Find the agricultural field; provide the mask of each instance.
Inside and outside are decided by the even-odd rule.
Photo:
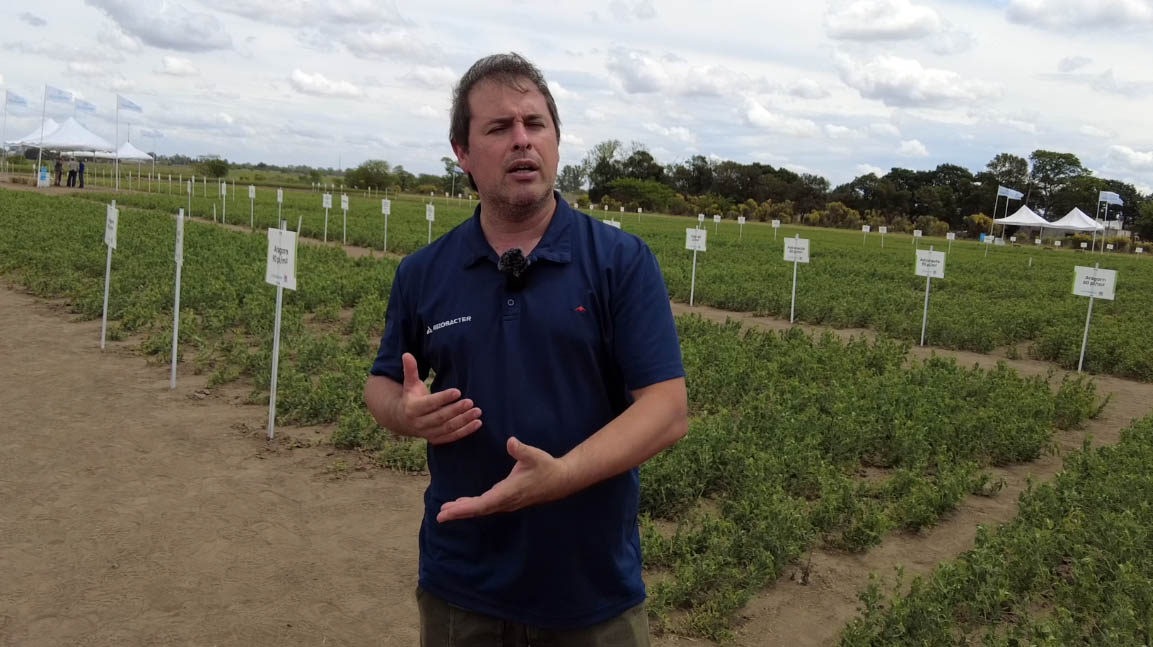
[[[642,469],[642,529],[653,622],[658,630],[719,640],[729,639],[737,613],[757,592],[776,583],[786,566],[815,548],[865,552],[895,532],[913,532],[934,525],[968,495],[997,496],[1001,485],[991,468],[1031,461],[1050,451],[1059,435],[1096,415],[1106,403],[1089,379],[1026,378],[1003,366],[988,370],[964,367],[949,359],[913,360],[906,342],[888,339],[842,341],[832,335],[757,332],[690,316],[677,319],[688,378],[692,422],[689,436]],[[380,333],[396,259],[381,255],[353,259],[336,245],[301,244],[297,291],[286,291],[278,391],[278,421],[282,424],[332,423],[331,445],[368,454],[386,468],[418,472],[425,468],[423,442],[395,438],[375,425],[360,403],[360,390]],[[186,229],[182,299],[180,371],[210,374],[212,382],[249,384],[252,404],[267,404],[275,290],[263,282],[266,237],[191,220]],[[76,199],[0,190],[0,275],[43,297],[64,297],[82,318],[100,317],[105,253],[102,243],[104,204],[92,193]],[[164,364],[170,351],[175,197],[119,193],[121,217],[110,292],[111,336],[138,340],[140,350]],[[394,202],[396,250],[416,249],[428,239],[422,200],[407,197]],[[349,242],[384,234],[378,201],[358,198],[350,215]],[[285,219],[302,219],[306,235],[324,224],[319,195],[286,191]],[[652,218],[643,234],[663,256],[671,253],[673,231],[685,221]],[[447,227],[468,217],[467,205],[437,205]],[[263,224],[275,221],[275,200],[258,192]],[[202,218],[211,200],[193,199],[193,213]],[[773,233],[765,228],[760,245],[767,247]],[[743,244],[757,244],[747,225]],[[892,253],[910,259],[908,249]]]
[[[1023,244],[986,248],[978,242],[925,237],[918,241],[907,235],[887,234],[882,248],[880,235],[786,224],[776,234],[767,223],[748,223],[741,229],[734,221],[722,221],[718,229],[709,221],[708,252],[698,254],[694,303],[732,311],[789,318],[793,265],[783,261],[783,238],[799,235],[811,240],[811,262],[798,268],[796,320],[840,328],[868,328],[903,341],[919,342],[926,282],[914,272],[915,247],[947,250],[946,279],[933,281],[927,335],[929,345],[981,352],[1007,348],[1007,353],[1051,361],[1068,370],[1077,368],[1088,300],[1071,294],[1074,265],[1095,265],[1119,271],[1117,297],[1115,301],[1096,300],[1084,370],[1153,382],[1153,336],[1143,334],[1145,317],[1153,308],[1153,248],[1146,255],[1085,252]],[[684,249],[684,229],[694,224],[684,217],[592,212],[598,219],[608,215],[621,221],[623,228],[644,238],[658,256],[672,298],[689,302],[693,254]],[[428,230],[424,215],[424,197],[394,195],[387,250],[404,255],[428,243]],[[363,192],[351,192],[346,236],[348,244],[376,249],[384,248],[384,224],[379,197],[367,198]],[[281,216],[308,237],[326,238],[320,193],[287,190]],[[252,215],[245,187],[238,185],[238,195],[228,199],[227,222],[265,227],[276,223],[275,190],[258,188]],[[433,239],[472,214],[470,201],[437,197]],[[171,211],[188,207],[187,195],[120,193],[118,200],[128,206]],[[193,196],[190,209],[197,218],[225,217],[220,197]],[[339,194],[334,194],[327,227],[327,240],[340,240],[344,234]],[[104,203],[117,196],[101,193],[84,196]]]
[[[1149,556],[1153,540],[1153,470],[1153,417],[1147,417],[1126,428],[1118,445],[1094,449],[1088,447],[1066,458],[1064,471],[1052,482],[1036,486],[1021,497],[1019,517],[999,529],[981,529],[973,550],[910,583],[898,576],[890,588],[876,581],[862,594],[863,614],[842,633],[840,647],[878,647],[897,644],[944,646],[981,645],[1004,647],[1019,645],[1149,645],[1153,639],[1153,561]]]

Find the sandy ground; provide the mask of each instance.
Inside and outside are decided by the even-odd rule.
[[[204,378],[181,375],[176,391],[169,391],[167,367],[150,365],[122,341],[99,351],[99,322],[72,323],[64,307],[0,287],[0,584],[0,645],[412,645],[418,642],[414,590],[422,491],[428,480],[364,466],[358,455],[311,445],[331,429],[282,429],[275,443],[264,440],[265,408],[242,405],[239,389],[206,390]],[[898,564],[917,574],[970,548],[978,526],[1011,520],[1028,478],[1047,479],[1061,469],[1059,454],[1029,464],[991,471],[1006,487],[995,498],[970,497],[942,523],[918,534],[896,533],[863,556],[816,550],[807,586],[787,575],[751,602],[737,625],[737,645],[833,645],[843,624],[857,615],[857,595],[872,572],[891,573]],[[1103,416],[1079,430],[1058,435],[1061,450],[1078,447],[1087,435],[1099,443],[1114,443],[1121,428],[1153,408],[1153,385],[1098,376],[1099,390],[1114,397]],[[694,312],[713,319],[737,318],[747,325],[783,330],[784,321],[674,303],[675,313]],[[989,367],[1004,356],[914,348],[916,357],[936,353]],[[1025,374],[1046,374],[1052,365],[1027,359],[1007,362]],[[655,636],[656,646],[703,645],[705,641]],[[870,331],[842,330],[839,335],[874,335]],[[369,250],[348,246],[349,255],[365,255]]]
[[[149,366],[122,344],[99,351],[99,322],[74,323],[48,305],[7,289],[0,289],[0,604],[0,646],[119,645],[409,645],[417,643],[414,593],[421,494],[427,480],[376,469],[332,473],[339,458],[318,447],[290,449],[289,435],[311,441],[314,430],[289,429],[271,444],[264,439],[265,409],[236,404],[228,394],[205,392],[203,378],[180,376],[176,391],[169,391],[166,366]]]

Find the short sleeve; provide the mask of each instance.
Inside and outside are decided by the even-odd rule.
[[[421,379],[427,378],[428,367],[423,357],[423,350],[420,346],[420,335],[416,334],[418,325],[415,311],[406,300],[404,275],[405,276],[403,261],[395,273],[386,311],[385,327],[377,356],[370,370],[371,375],[388,377],[402,384],[404,379],[402,360],[402,355],[407,352],[413,354],[421,371]]]
[[[612,296],[613,348],[627,389],[631,391],[685,375],[678,337],[665,284],[656,257],[643,241],[634,239],[639,247],[634,253],[620,255],[622,270],[617,274]]]

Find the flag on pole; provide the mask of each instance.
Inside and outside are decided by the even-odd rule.
[[[1117,205],[1125,205],[1122,199],[1116,192],[1100,191],[1099,196],[1099,202],[1104,202]]]
[[[1012,200],[1019,200],[1023,198],[1024,194],[1020,192],[1003,186],[999,186],[997,194],[999,196],[1004,196]]]
[[[70,103],[74,99],[71,93],[46,84],[45,89],[45,99],[48,101],[53,101],[65,103]]]
[[[96,107],[94,104],[79,98],[76,98],[75,103],[76,110],[84,112],[95,113],[96,111]]]
[[[117,94],[118,105],[119,109],[128,110],[140,113],[142,113],[142,108],[133,102]]]
[[[25,98],[11,91],[6,91],[6,100],[8,105],[15,106],[22,106],[27,107],[28,103]]]

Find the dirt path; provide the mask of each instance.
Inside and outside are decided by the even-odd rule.
[[[745,647],[779,646],[816,647],[835,645],[842,628],[858,614],[858,593],[867,586],[870,572],[893,576],[898,565],[910,574],[927,573],[937,564],[954,558],[973,546],[978,525],[993,525],[1010,521],[1017,514],[1017,500],[1029,481],[1047,481],[1061,470],[1062,457],[1050,454],[1032,463],[988,470],[994,478],[1004,479],[1005,486],[995,497],[967,497],[952,515],[919,533],[895,532],[880,544],[862,555],[820,550],[813,553],[809,583],[802,586],[798,566],[791,567],[791,572],[748,604],[743,612],[736,644]],[[1106,376],[1094,376],[1100,395],[1111,395],[1111,401],[1099,418],[1090,421],[1081,429],[1058,433],[1055,439],[1060,452],[1080,448],[1086,436],[1095,444],[1114,444],[1119,438],[1119,432],[1133,419],[1148,414],[1153,405],[1153,385]],[[962,365],[994,366],[1002,360],[1024,375],[1045,375],[1055,368],[1049,362],[1004,359],[1003,353],[987,354],[914,346],[911,353],[916,357],[935,355],[955,358]],[[792,326],[786,321],[676,303],[672,304],[675,315],[694,313],[715,321],[738,320],[744,325],[780,331]],[[819,333],[830,330],[842,338],[857,337],[877,338],[874,331],[858,329],[835,329],[801,324],[806,331]],[[668,640],[667,645],[689,644],[678,640]],[[1067,371],[1056,370],[1055,377],[1058,381]]]
[[[261,432],[267,413],[260,407],[236,405],[226,393],[205,394],[203,378],[180,376],[176,391],[169,391],[166,367],[150,366],[121,343],[99,352],[99,322],[71,323],[59,309],[8,289],[0,289],[0,566],[0,646],[115,645],[410,645],[416,642],[414,587],[422,492],[427,480],[377,469],[351,470],[340,479],[330,473],[338,458],[319,448],[289,449],[288,434],[310,440],[328,432],[292,429],[270,444]]]

